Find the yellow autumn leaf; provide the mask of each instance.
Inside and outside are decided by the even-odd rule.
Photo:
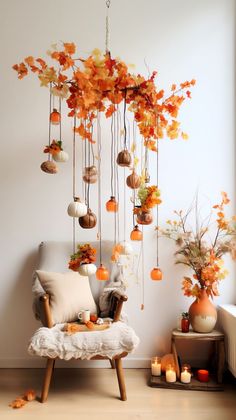
[[[188,134],[183,132],[182,131],[181,136],[183,140],[188,140],[189,138]]]
[[[131,145],[130,149],[131,153],[135,153],[134,152],[136,149],[136,143],[133,142]]]
[[[137,166],[139,162],[139,160],[136,156],[134,159],[134,167],[138,167]]]

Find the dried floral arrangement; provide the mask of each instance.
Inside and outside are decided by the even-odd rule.
[[[72,255],[71,256],[69,263],[69,268],[74,271],[77,271],[79,267],[83,264],[90,264],[95,263],[96,259],[96,249],[92,247],[89,243],[81,245],[78,245],[78,249],[77,252]]]
[[[80,118],[80,124],[73,129],[84,139],[94,142],[91,130],[92,123],[98,112],[104,112],[107,118],[116,112],[118,104],[124,101],[129,105],[129,110],[133,113],[145,146],[150,149],[156,151],[156,140],[161,139],[165,136],[172,140],[180,136],[184,139],[188,138],[187,134],[180,130],[180,123],[177,119],[180,107],[186,98],[192,98],[190,89],[195,83],[195,79],[183,82],[178,87],[175,83],[171,87],[171,92],[168,96],[163,89],[157,90],[155,83],[156,71],[147,79],[140,75],[131,74],[128,70],[128,66],[118,58],[112,58],[110,52],[102,53],[96,48],[87,59],[75,56],[76,48],[74,43],[64,42],[61,49],[56,44],[47,53],[52,60],[56,61],[55,67],[41,58],[27,57],[20,64],[16,64],[12,67],[18,74],[19,79],[24,78],[30,71],[36,74],[42,86],[50,88],[52,95],[65,98],[69,109],[69,116]]]
[[[225,278],[228,273],[224,266],[222,256],[227,253],[230,253],[233,259],[236,259],[236,215],[227,220],[225,213],[225,207],[230,201],[226,193],[221,193],[222,198],[220,203],[213,206],[217,216],[215,222],[211,222],[212,213],[205,219],[205,223],[199,220],[199,215],[197,209],[197,201],[195,209],[196,225],[194,230],[188,224],[188,218],[193,208],[192,206],[185,214],[182,210],[173,212],[177,215],[178,219],[173,221],[169,220],[167,222],[168,227],[164,229],[158,228],[159,236],[164,236],[175,241],[178,248],[175,254],[176,259],[175,263],[185,265],[194,271],[192,278],[188,277],[184,277],[182,284],[182,288],[184,295],[189,296],[199,297],[201,289],[205,289],[209,297],[219,296],[218,286],[220,281]],[[215,226],[214,235],[210,234]]]

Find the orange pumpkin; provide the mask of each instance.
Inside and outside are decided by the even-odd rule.
[[[96,276],[97,280],[100,280],[105,281],[109,279],[109,272],[106,267],[102,264],[101,264],[99,268],[98,268],[96,272]]]
[[[155,268],[154,267],[150,273],[151,279],[155,281],[159,281],[162,280],[162,270],[161,272],[160,268],[156,267]]]
[[[140,231],[137,225],[136,225],[132,231],[130,235],[130,239],[134,241],[141,241],[143,238],[143,234],[141,230]]]
[[[109,201],[106,202],[106,210],[109,212],[114,212],[114,213],[118,211],[118,202],[116,201],[114,196],[111,196]]]
[[[56,110],[58,109],[53,108],[53,112],[51,112],[50,116],[50,120],[51,124],[56,125],[58,125],[60,123],[61,119],[61,114]]]

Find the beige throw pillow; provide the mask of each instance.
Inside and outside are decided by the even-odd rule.
[[[92,295],[88,277],[82,276],[76,272],[72,272],[60,273],[37,270],[36,273],[41,284],[46,293],[50,296],[50,305],[53,322],[53,324],[74,321],[78,319],[78,312],[84,309],[88,309],[93,313],[97,312],[96,305]]]

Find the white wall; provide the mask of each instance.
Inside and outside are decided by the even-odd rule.
[[[57,176],[48,176],[40,171],[39,166],[43,159],[42,148],[47,142],[48,95],[46,89],[40,88],[35,78],[31,76],[19,82],[10,66],[28,55],[42,56],[51,44],[60,40],[76,42],[81,55],[86,55],[95,47],[104,48],[104,32],[105,0],[43,0],[39,1],[25,0],[8,0],[0,5],[1,79],[1,151],[0,155],[1,189],[1,220],[0,341],[0,366],[38,366],[38,362],[28,357],[26,351],[28,339],[38,324],[33,319],[31,308],[31,273],[36,263],[36,252],[38,244],[43,240],[71,240],[71,221],[64,212],[71,199],[71,167],[67,164]],[[187,207],[198,187],[207,204],[216,202],[219,198],[219,191],[226,190],[232,199],[232,213],[235,195],[234,166],[235,155],[234,146],[234,68],[235,38],[234,1],[210,0],[146,0],[113,0],[111,8],[111,48],[114,56],[118,55],[129,63],[135,63],[137,72],[147,74],[145,60],[151,70],[158,69],[160,87],[166,88],[173,83],[196,77],[197,84],[193,91],[193,99],[184,105],[180,117],[184,128],[189,134],[189,141],[162,141],[160,148],[160,186],[162,191],[163,203],[160,208],[160,223],[170,218],[174,209]],[[155,244],[153,226],[145,228],[145,310],[140,312],[140,286],[130,284],[128,292],[130,298],[127,308],[131,322],[141,339],[141,345],[132,357],[134,366],[144,366],[144,362],[152,355],[169,351],[171,328],[176,325],[177,314],[181,308],[187,309],[191,300],[182,296],[181,290],[182,267],[175,267],[173,257],[174,248],[167,242],[161,242],[160,258],[165,280],[157,284],[149,280],[149,272],[155,263]],[[235,268],[231,262],[227,262],[231,272],[220,288],[221,295],[215,302],[235,303]],[[67,150],[71,153],[71,122],[63,128],[63,137]],[[108,215],[104,215],[104,236],[109,238]],[[106,200],[109,194],[109,185],[104,185],[103,195]],[[86,232],[79,230],[79,239],[86,239]],[[127,225],[131,225],[131,218],[127,212]],[[105,151],[108,133],[103,138]],[[95,239],[97,230],[88,236]],[[151,176],[155,183],[155,170]]]

